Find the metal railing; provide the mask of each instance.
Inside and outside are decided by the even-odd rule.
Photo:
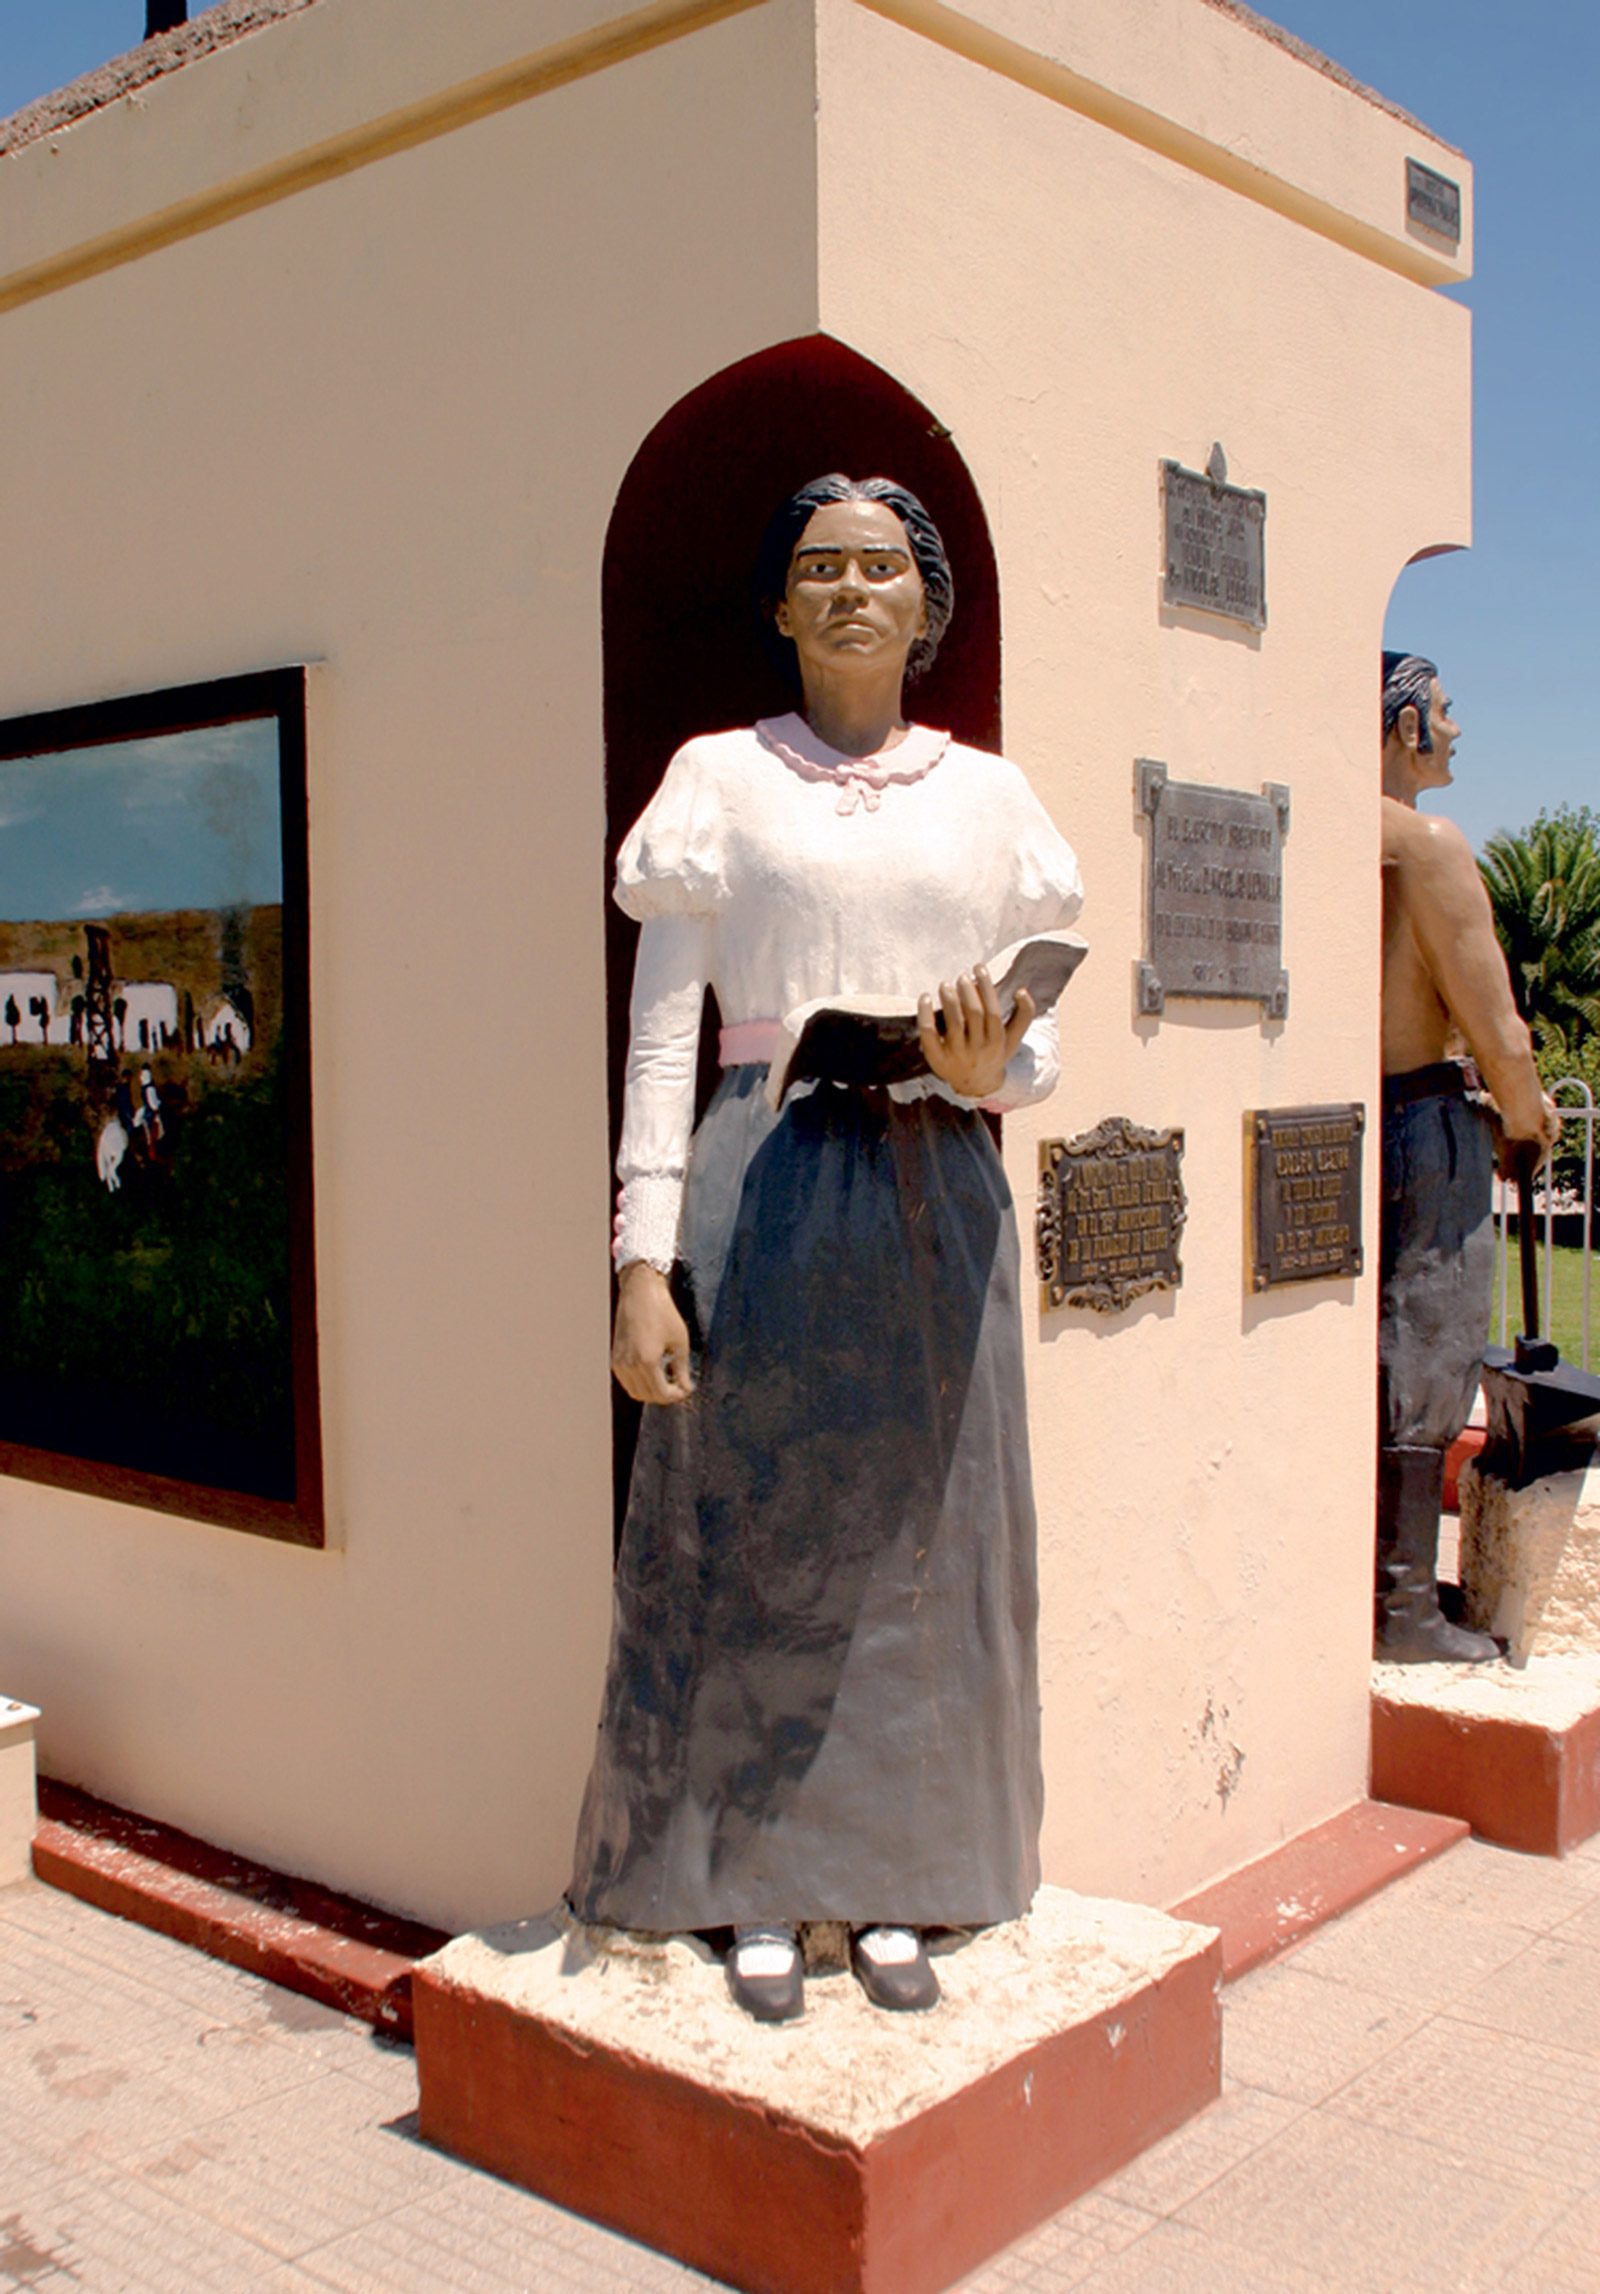
[[[1591,1351],[1596,1106],[1593,1091],[1581,1077],[1566,1077],[1550,1087],[1552,1101],[1570,1089],[1582,1095],[1581,1104],[1558,1108],[1564,1133],[1570,1121],[1584,1124],[1584,1182],[1580,1201],[1567,1196],[1560,1215],[1572,1216],[1581,1210],[1582,1296],[1582,1369],[1590,1369]],[[1499,1254],[1499,1339],[1502,1346],[1510,1345],[1510,1216],[1518,1208],[1513,1187],[1497,1180],[1495,1190]],[[1541,1191],[1544,1231],[1542,1333],[1549,1337],[1553,1328],[1555,1254],[1554,1236],[1558,1191],[1550,1184],[1548,1172]]]

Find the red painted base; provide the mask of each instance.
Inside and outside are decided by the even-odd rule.
[[[82,1899],[401,2036],[411,2036],[411,1968],[447,1940],[441,1932],[373,1909],[311,1882],[286,1877],[177,1831],[41,1777],[33,1860],[36,1877]]]
[[[1545,1727],[1528,1720],[1471,1715],[1441,1707],[1389,1700],[1375,1693],[1372,1702],[1372,1789],[1384,1799],[1465,1819],[1477,1835],[1502,1846],[1536,1854],[1559,1857],[1600,1830],[1600,1708],[1562,1728]]]
[[[1283,1844],[1275,1850],[1172,1907],[1174,1918],[1216,1927],[1221,1931],[1224,1981],[1228,1983],[1293,1946],[1321,1924],[1350,1909],[1417,1866],[1441,1854],[1467,1836],[1471,1827],[1462,1819],[1366,1800]]]
[[[1487,1440],[1486,1427],[1472,1425],[1463,1429],[1447,1450],[1442,1504],[1444,1512],[1459,1513],[1459,1477],[1464,1466],[1480,1457]]]
[[[1157,1978],[859,2144],[790,2115],[773,2093],[754,2100],[582,2039],[536,2012],[420,1968],[414,1984],[422,2135],[440,2147],[751,2294],[937,2294],[1181,2123],[1219,2092],[1218,1948],[1210,1939]]]

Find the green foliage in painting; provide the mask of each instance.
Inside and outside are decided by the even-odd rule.
[[[200,1057],[164,1059],[169,1115],[168,1155],[157,1161],[127,1154],[114,1193],[96,1172],[96,1136],[107,1110],[86,1100],[82,1066],[50,1050],[18,1047],[0,1072],[0,1437],[39,1448],[59,1448],[182,1480],[209,1482],[282,1499],[293,1495],[293,1433],[288,1313],[288,1221],[282,1180],[286,1135],[281,1064],[275,1052],[230,1075]]]

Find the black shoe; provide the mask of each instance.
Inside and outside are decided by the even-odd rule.
[[[803,1964],[799,1945],[792,1930],[776,1925],[752,1925],[736,1927],[734,1942],[724,1961],[729,1989],[736,2003],[755,2020],[770,2023],[792,2020],[804,2013]],[[776,1973],[744,1973],[740,1964],[742,1955],[754,1947],[780,1948],[787,1953],[787,1965]]]
[[[941,1990],[920,1936],[913,1930],[877,1926],[853,1933],[850,1946],[851,1968],[871,2003],[882,2009],[898,2012],[923,2012],[938,2004]],[[873,1956],[870,1947],[875,1939],[910,1937],[916,1948],[913,1956],[888,1960]]]

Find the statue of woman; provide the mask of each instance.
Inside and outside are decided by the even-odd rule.
[[[982,1115],[1043,1099],[1058,1076],[1056,1025],[1024,992],[1005,1016],[982,960],[1007,943],[1070,923],[1082,900],[1076,860],[1014,765],[905,720],[902,685],[930,661],[952,614],[953,582],[941,538],[920,501],[892,481],[827,476],[803,488],[774,516],[757,557],[756,597],[804,711],[687,742],[620,851],[616,899],[640,924],[621,1146],[614,1374],[645,1408],[617,1571],[613,1638],[596,1756],[583,1806],[570,1904],[582,1920],[656,1932],[734,1929],[727,1976],[738,2003],[766,2021],[803,2011],[801,1923],[849,1923],[852,1968],[875,2005],[923,2010],[940,1996],[923,1932],[1020,1917],[1037,1888],[1040,1810],[1035,1523],[1027,1446],[1016,1225],[1002,1164]],[[773,1112],[763,1091],[781,1015],[818,996],[916,991],[924,1076],[886,1088],[799,1087]],[[697,1041],[708,982],[723,1014],[720,1086],[691,1140]]]

